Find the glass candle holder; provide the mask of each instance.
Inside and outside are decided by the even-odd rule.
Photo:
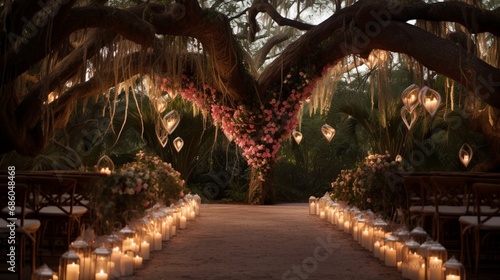
[[[444,276],[444,280],[465,280],[466,278],[466,271],[463,265],[453,256],[448,260],[448,261],[443,264],[444,270],[445,268]]]
[[[418,249],[419,251],[420,244],[412,239],[410,239],[404,243],[401,254],[402,258],[401,263],[401,267],[402,277],[408,279],[415,279],[415,277],[418,277],[418,273],[421,266],[424,262],[422,256],[418,254]]]
[[[80,278],[83,279],[91,279],[91,273],[92,269],[91,260],[91,249],[87,242],[85,242],[85,241],[80,239],[75,241],[70,244],[70,248],[72,248],[80,258]]]
[[[95,249],[92,253],[92,262],[95,268],[92,272],[95,277],[96,280],[97,280],[98,276],[100,276],[99,278],[103,279],[109,277],[112,273],[111,268],[111,264],[112,260],[111,257],[112,251],[107,248],[103,246],[100,247]]]
[[[390,236],[385,239],[384,245],[385,243],[384,257],[384,261],[385,265],[391,267],[395,267],[397,266],[396,245],[397,240],[395,236]]]
[[[79,280],[80,272],[80,259],[76,252],[72,249],[69,249],[68,251],[63,254],[60,258],[59,265],[59,279],[62,280]]]
[[[43,264],[43,265],[36,269],[32,274],[31,280],[57,280],[58,278],[57,274],[50,269],[46,264]]]
[[[427,280],[444,280],[444,272],[443,268],[444,260],[448,259],[447,251],[445,247],[438,243],[434,244],[427,249],[426,266]]]
[[[379,242],[379,247],[380,245],[380,239],[381,239],[385,238],[385,234],[387,231],[388,227],[388,223],[381,219],[382,218],[378,218],[372,223],[373,231],[371,243],[372,249],[374,253],[374,256],[377,257],[377,254],[380,254],[376,252],[375,244],[378,240]]]

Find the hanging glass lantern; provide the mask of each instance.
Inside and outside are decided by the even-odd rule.
[[[428,113],[432,116],[436,113],[439,106],[441,102],[441,98],[440,94],[436,91],[426,86],[425,86],[420,90],[419,97],[420,103],[422,104]]]
[[[400,162],[399,163],[403,161],[403,160],[402,156],[398,154],[395,159],[396,162]]]
[[[303,137],[302,133],[298,131],[295,131],[295,129],[292,133],[292,135],[297,144],[298,145],[299,145]]]
[[[453,256],[446,262],[445,262],[443,266],[445,270],[444,274],[445,280],[466,280],[466,271],[463,265]]]
[[[414,110],[419,104],[419,95],[420,89],[417,85],[413,84],[412,84],[403,91],[401,96],[403,103],[405,107],[408,111],[411,114]]]
[[[416,122],[416,121],[418,117],[416,111],[414,111],[410,113],[406,107],[402,107],[401,110],[400,115],[401,113],[401,117],[408,130],[410,130]]]
[[[163,113],[165,111],[167,103],[163,97],[153,98],[153,103],[154,107],[159,114]]]
[[[180,151],[182,148],[184,144],[184,142],[182,138],[180,137],[178,137],[173,140],[173,142],[174,146],[177,152],[181,152]]]
[[[175,110],[172,110],[163,117],[163,124],[168,133],[168,134],[172,134],[173,132],[177,127],[180,122],[180,118],[181,118],[180,114]]]
[[[161,120],[155,122],[155,130],[157,138],[160,144],[163,148],[165,147],[168,141],[168,132],[163,124],[163,121]]]
[[[58,279],[57,273],[56,275],[46,264],[43,264],[43,265],[36,269],[32,274],[31,280],[54,280]]]
[[[97,165],[97,171],[104,174],[111,174],[114,170],[114,164],[112,160],[106,155],[104,155],[98,160]]]
[[[324,124],[321,129],[322,132],[325,138],[330,142],[334,136],[336,132],[334,128],[327,124]]]
[[[471,160],[473,155],[473,151],[471,147],[466,143],[464,144],[463,144],[459,151],[459,158],[462,163],[465,167],[467,167]]]
[[[59,279],[62,280],[79,280],[80,272],[80,261],[79,257],[73,249],[71,249],[66,252],[60,257],[59,268]]]
[[[75,241],[70,244],[70,248],[72,248],[80,258],[80,278],[83,279],[91,279],[91,267],[92,269],[91,262],[91,249],[87,242],[83,240],[80,239]]]
[[[104,245],[100,247],[95,249],[92,253],[92,262],[94,266],[95,279],[97,280],[99,278],[98,277],[102,279],[106,278],[107,280],[108,275],[112,275],[111,266],[111,251],[108,249],[104,247]]]

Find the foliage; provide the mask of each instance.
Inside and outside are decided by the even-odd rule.
[[[340,201],[344,201],[363,210],[368,209],[390,216],[395,207],[398,207],[403,200],[401,191],[403,188],[402,181],[396,179],[395,174],[404,170],[401,163],[393,159],[389,153],[384,154],[369,154],[364,160],[357,163],[352,169],[342,170],[340,174],[335,181],[331,183],[332,189],[332,198]]]
[[[146,209],[157,203],[162,203],[169,206],[173,201],[178,199],[180,194],[184,191],[184,186],[185,182],[180,177],[180,173],[173,169],[169,163],[164,162],[156,156],[146,154],[140,151],[136,156],[135,161],[125,164],[117,171],[106,178],[101,186],[94,195],[94,198],[98,212],[99,219],[107,220],[108,224],[113,225],[118,222],[123,224],[143,214]]]

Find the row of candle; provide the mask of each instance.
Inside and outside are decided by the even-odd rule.
[[[423,229],[419,227],[414,228],[411,232],[403,228],[393,231],[389,229],[389,224],[369,210],[361,211],[355,207],[351,207],[344,203],[334,202],[328,194],[320,198],[310,197],[309,202],[309,214],[319,216],[319,218],[337,226],[338,229],[352,235],[354,240],[370,252],[387,266],[396,267],[404,279],[419,280],[446,280],[450,279],[459,280],[465,279],[465,268],[453,257],[443,264],[443,260],[447,260],[447,251],[442,245],[431,240]]]
[[[186,229],[188,220],[193,222],[200,213],[200,201],[194,196],[188,195],[176,205],[169,207],[157,205],[147,211],[144,217],[133,221],[118,232],[98,239],[105,240],[102,246],[92,251],[88,243],[82,240],[75,240],[70,246],[70,250],[61,256],[59,268],[59,274],[53,273],[45,264],[33,273],[32,279],[55,280],[100,280],[117,279],[123,276],[133,275],[135,269],[141,268],[144,261],[148,261],[151,256],[150,251],[159,251],[163,249],[163,242],[169,240],[177,234],[177,229]]]

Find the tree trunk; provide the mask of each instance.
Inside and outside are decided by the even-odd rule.
[[[262,175],[264,176],[264,181],[260,180],[259,177],[260,174],[258,170],[252,167],[251,174],[250,183],[248,193],[248,203],[254,205],[270,205],[275,203],[275,196],[273,180],[273,171],[272,167],[266,173]]]

